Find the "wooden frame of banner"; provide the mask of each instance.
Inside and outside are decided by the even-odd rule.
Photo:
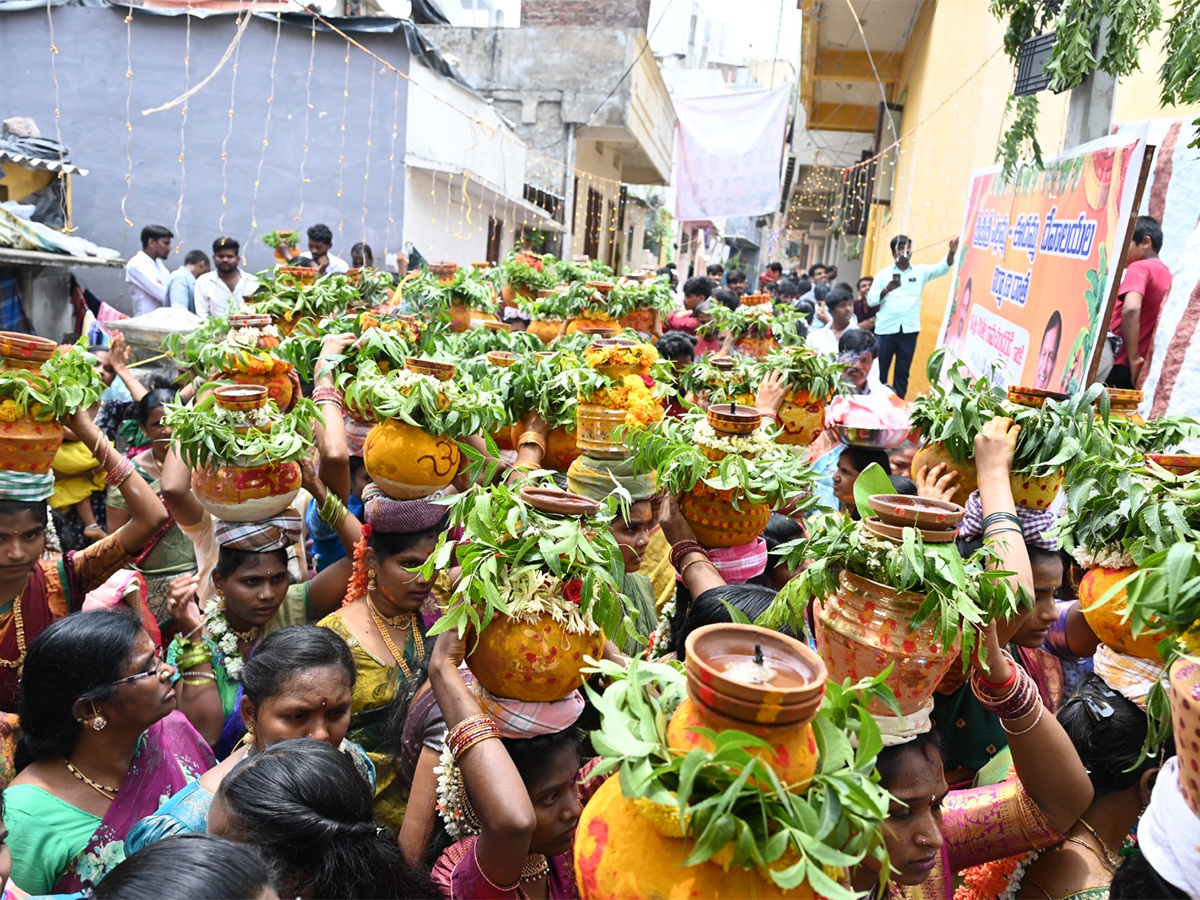
[[[1157,146],[1146,144],[1133,203],[1125,232],[1120,246],[1120,255],[1103,315],[1097,322],[1103,323],[1095,345],[1092,349],[1092,356],[1085,384],[1090,385],[1094,383],[1104,344],[1107,340],[1108,328],[1119,292],[1125,266],[1125,255],[1135,227],[1140,208],[1145,186],[1148,180]]]

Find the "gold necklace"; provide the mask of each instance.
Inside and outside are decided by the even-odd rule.
[[[1120,863],[1120,856],[1112,853],[1107,845],[1094,828],[1088,823],[1080,817],[1079,821],[1098,843],[1103,855],[1103,861],[1107,867],[1115,871]],[[1086,843],[1076,839],[1074,842],[1093,850],[1094,853],[1096,851]]]
[[[79,770],[68,760],[64,759],[65,764],[69,770],[76,778],[101,794],[111,801],[119,791],[119,787],[114,787],[101,784],[93,780],[84,774]]]
[[[524,862],[522,868],[519,879],[523,882],[535,881],[545,876],[549,873],[549,863],[547,857],[542,854],[535,853],[528,856]]]
[[[21,592],[14,600],[12,613],[16,632],[16,639],[18,651],[17,660],[0,659],[0,667],[17,669],[19,672],[23,666],[26,654],[26,647],[22,613],[21,612],[21,601],[26,589]]]
[[[416,626],[416,615],[411,611],[394,618],[401,619],[407,617],[407,621],[404,626],[397,625],[393,620],[385,620],[375,607],[369,596],[365,598],[368,609],[384,643],[407,680],[412,679],[412,674],[404,658],[402,651],[398,648],[387,629],[389,623],[394,627],[407,627],[412,635],[416,646],[418,660],[423,661],[425,654],[424,643]]]

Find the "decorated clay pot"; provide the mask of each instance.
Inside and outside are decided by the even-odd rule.
[[[55,421],[38,421],[28,416],[22,416],[10,422],[0,421],[0,470],[43,475],[51,471],[55,457],[64,438],[64,427]]]
[[[516,357],[511,351],[490,351],[485,355],[489,363],[500,368],[510,368],[516,361]]]
[[[1069,394],[1031,387],[1014,386],[1008,388],[1007,395],[1009,401],[1021,406],[1032,408],[1042,408],[1047,400],[1063,401],[1069,399]]]
[[[416,373],[433,377],[444,382],[452,379],[457,367],[453,364],[418,358],[407,358],[405,368]]]
[[[748,543],[761,535],[770,518],[771,510],[767,504],[750,503],[743,498],[738,503],[741,509],[735,508],[735,495],[741,495],[740,491],[732,489],[719,491],[700,481],[693,490],[682,495],[679,500],[680,512],[691,526],[696,535],[696,539],[705,547],[713,549],[737,546]]]
[[[1015,504],[1026,508],[1043,510],[1048,508],[1054,501],[1065,480],[1065,470],[1060,470],[1048,476],[1034,476],[1015,472],[1010,475],[1010,484]]]
[[[493,694],[513,700],[547,702],[561,699],[580,687],[584,679],[585,657],[600,658],[605,640],[602,632],[590,635],[571,634],[548,614],[531,623],[519,621],[498,613],[476,638],[470,633],[465,640],[468,651],[466,662],[480,684]]]
[[[884,523],[901,526],[909,526],[927,529],[955,529],[965,516],[965,508],[946,501],[898,494],[890,495],[880,494],[871,496],[868,500],[868,505]]]
[[[1149,454],[1147,458],[1174,475],[1180,476],[1187,475],[1200,471],[1200,455],[1170,454]]]
[[[1194,815],[1200,818],[1200,659],[1193,655],[1185,655],[1176,660],[1171,666],[1169,674],[1169,691],[1175,744],[1179,761],[1179,783],[1185,800]]]
[[[28,334],[10,332],[0,332],[0,356],[3,368],[14,369],[39,370],[42,364],[50,360],[58,345],[52,340]]]
[[[447,285],[453,282],[459,267],[457,263],[444,261],[430,263],[428,267],[430,272],[437,278],[440,284]]]
[[[199,468],[192,472],[192,489],[197,499],[206,510],[219,519],[234,522],[255,522],[280,514],[293,502],[301,486],[301,471],[298,463],[290,462],[254,466],[218,465],[215,469]]]
[[[529,300],[534,299],[535,295],[533,291],[525,287],[505,284],[501,290],[501,298],[507,304],[511,305],[516,303],[519,298]]]
[[[614,438],[613,433],[616,428],[625,424],[626,414],[625,409],[615,409],[587,403],[580,403],[577,408],[576,442],[581,454],[600,459],[619,459],[629,455],[625,443]]]
[[[258,385],[267,388],[270,399],[274,400],[282,412],[289,412],[297,398],[294,384],[288,373],[293,369],[291,365],[279,360],[275,360],[276,365],[273,371],[262,373],[254,373],[236,370],[226,373],[230,380],[241,385]]]
[[[743,436],[753,433],[761,424],[761,415],[755,407],[733,403],[711,405],[706,412],[706,417],[709,424],[718,434],[733,436]]]
[[[743,296],[740,301],[740,305],[748,307],[766,305],[771,305],[772,299],[770,295],[766,293],[756,293],[754,294],[748,294]]]
[[[456,333],[461,333],[470,329],[471,325],[471,312],[465,305],[455,304],[450,307],[449,313],[450,331]]]
[[[743,355],[758,358],[764,358],[780,346],[774,337],[760,337],[747,335],[737,339],[734,345],[734,350]]]
[[[568,334],[579,332],[587,333],[600,337],[611,338],[620,332],[619,323],[610,317],[596,314],[594,311],[586,316],[569,319],[563,333]]]
[[[619,779],[614,777],[602,784],[583,811],[577,827],[574,848],[576,882],[582,900],[607,900],[611,898],[642,898],[731,900],[751,897],[767,900],[786,897],[790,900],[812,900],[814,893],[805,883],[786,892],[758,870],[733,867],[726,871],[718,861],[689,866],[682,865],[695,848],[694,839],[664,834],[678,818],[678,813],[658,804],[636,803],[623,797]],[[658,810],[666,814],[652,818],[646,814]]]
[[[965,506],[970,496],[978,487],[978,478],[973,458],[961,463],[956,461],[941,442],[930,442],[922,445],[913,456],[910,473],[914,480],[924,465],[931,469],[940,463],[945,463],[948,470],[958,472],[959,476],[954,495],[950,498],[952,502],[960,506]]]
[[[301,286],[307,286],[312,285],[320,274],[318,269],[302,266],[280,266],[277,270],[278,274],[288,279]]]
[[[776,439],[777,443],[808,446],[821,434],[824,428],[826,402],[822,399],[812,397],[808,391],[789,390],[779,413],[782,430]]]
[[[1106,388],[1110,402],[1110,418],[1126,420],[1136,425],[1144,425],[1146,420],[1137,412],[1144,398],[1144,392],[1139,390],[1111,388]]]
[[[374,482],[391,497],[402,500],[423,498],[446,487],[457,474],[461,459],[461,453],[456,443],[447,437],[431,435],[419,428],[394,419],[389,419],[373,427],[363,446],[363,456],[366,469]]]
[[[1157,645],[1165,636],[1164,632],[1144,630],[1137,638],[1133,637],[1130,624],[1125,618],[1127,595],[1124,589],[1102,606],[1097,605],[1110,589],[1138,570],[1137,566],[1119,568],[1094,567],[1088,570],[1081,580],[1078,591],[1081,611],[1092,630],[1101,641],[1123,654],[1149,660],[1159,660]]]
[[[559,335],[563,328],[563,320],[533,320],[526,330],[540,339],[544,344],[548,345],[554,341]]]
[[[840,591],[814,606],[815,630],[818,652],[828,667],[830,680],[841,684],[847,677],[854,683],[883,671],[890,664],[895,665],[887,684],[894,690],[902,715],[910,715],[919,710],[932,695],[935,688],[957,659],[958,643],[948,648],[939,643],[932,622],[928,621],[914,632],[911,628],[912,618],[926,598],[922,594],[902,592],[843,570],[840,575]],[[893,715],[883,704],[873,699],[868,708],[875,715]]]
[[[224,385],[216,388],[213,392],[217,406],[233,412],[247,413],[264,407],[270,398],[267,388],[261,385]]]
[[[635,309],[620,319],[620,325],[624,328],[640,332],[655,333],[660,320],[659,314],[656,310],[648,309]]]
[[[667,741],[671,748],[685,754],[697,746],[709,752],[715,747],[712,742],[691,729],[706,728],[719,732],[733,730],[743,731],[772,744],[772,752],[759,747],[749,748],[750,754],[770,765],[781,780],[798,791],[806,787],[816,771],[818,760],[818,749],[811,727],[808,723],[796,724],[753,724],[721,714],[699,701],[689,686],[689,695],[675,711],[668,726]]]

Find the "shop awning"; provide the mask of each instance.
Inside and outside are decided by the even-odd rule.
[[[103,259],[95,257],[80,256],[19,249],[8,247],[0,247],[0,266],[13,265],[77,267],[81,266],[123,268],[126,260],[118,259]]]

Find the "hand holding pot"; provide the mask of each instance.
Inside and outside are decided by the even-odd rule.
[[[781,372],[774,370],[767,373],[759,387],[755,400],[755,407],[765,415],[777,416],[783,404],[789,389]]]
[[[456,629],[452,629],[437,636],[432,653],[430,663],[430,671],[431,679],[435,681],[439,680],[438,675],[444,676],[450,671],[457,671],[465,659],[465,637],[459,635]]]
[[[914,479],[917,489],[917,495],[922,498],[952,502],[958,487],[959,472],[948,468],[947,463],[938,463],[931,468],[927,465],[922,465]]]
[[[667,496],[662,503],[660,514],[660,522],[664,535],[672,545],[685,541],[696,541],[695,534],[691,526],[681,514],[677,500],[674,496]]]
[[[986,474],[1003,476],[1006,480],[1010,474],[1017,441],[1021,428],[1012,419],[1004,417],[995,417],[986,423],[975,439],[976,466],[981,478]]]
[[[993,622],[980,629],[971,660],[972,666],[985,682],[993,684],[1006,684],[1012,675],[1012,665],[1001,651],[1001,647],[997,633],[997,623]],[[986,662],[981,661],[981,656],[985,657]]]

